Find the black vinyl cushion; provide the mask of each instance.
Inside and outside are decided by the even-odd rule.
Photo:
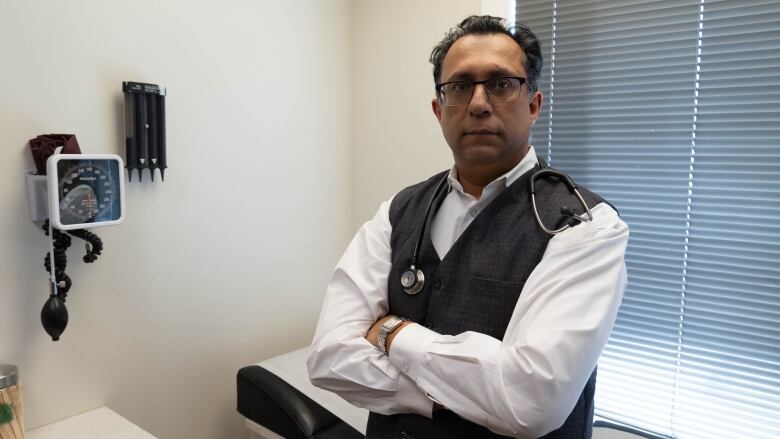
[[[237,375],[237,409],[242,415],[288,439],[364,439],[362,434],[277,376],[260,366],[254,365],[241,368]]]

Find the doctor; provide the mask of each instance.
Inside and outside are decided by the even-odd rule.
[[[449,31],[431,52],[436,96],[431,106],[454,157],[453,168],[403,190],[381,205],[376,215],[358,231],[332,274],[307,363],[312,384],[335,392],[357,406],[370,409],[367,438],[440,439],[467,438],[591,438],[597,361],[614,323],[626,282],[624,257],[629,231],[614,209],[598,195],[579,187],[594,217],[554,236],[542,230],[533,215],[528,180],[538,168],[536,152],[529,144],[529,131],[541,112],[543,97],[536,89],[542,67],[541,47],[535,35],[523,25],[509,30],[503,20],[488,16],[471,16]],[[580,205],[564,185],[554,178],[536,181],[536,196],[542,221],[557,227],[570,221],[560,207]]]

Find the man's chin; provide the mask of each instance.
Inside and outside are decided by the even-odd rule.
[[[525,154],[519,151],[508,151],[504,145],[500,146],[482,143],[484,144],[466,145],[462,145],[457,150],[453,150],[456,164],[461,167],[500,169],[510,168],[515,165],[522,159]]]
[[[456,159],[459,158],[463,161],[472,164],[478,164],[483,165],[492,163],[501,160],[501,156],[505,154],[505,151],[499,146],[487,144],[477,144],[473,145],[464,145],[456,155]]]

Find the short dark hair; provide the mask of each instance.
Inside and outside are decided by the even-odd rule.
[[[522,24],[508,25],[507,21],[501,18],[487,15],[477,16],[473,15],[468,17],[455,27],[451,28],[444,37],[433,49],[430,56],[430,61],[433,65],[434,84],[438,84],[441,80],[442,66],[445,57],[452,45],[461,37],[471,34],[485,35],[492,34],[505,34],[512,38],[521,48],[523,52],[523,64],[527,77],[528,90],[535,90],[542,71],[543,61],[540,42],[534,33],[526,26]]]

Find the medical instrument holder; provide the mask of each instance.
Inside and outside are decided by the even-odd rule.
[[[125,160],[129,181],[132,181],[133,170],[138,169],[139,182],[142,181],[143,169],[149,169],[152,182],[154,179],[155,169],[159,169],[163,182],[165,170],[167,168],[165,114],[165,97],[167,93],[167,88],[152,84],[124,81],[122,87],[124,98],[124,123],[126,155]]]

